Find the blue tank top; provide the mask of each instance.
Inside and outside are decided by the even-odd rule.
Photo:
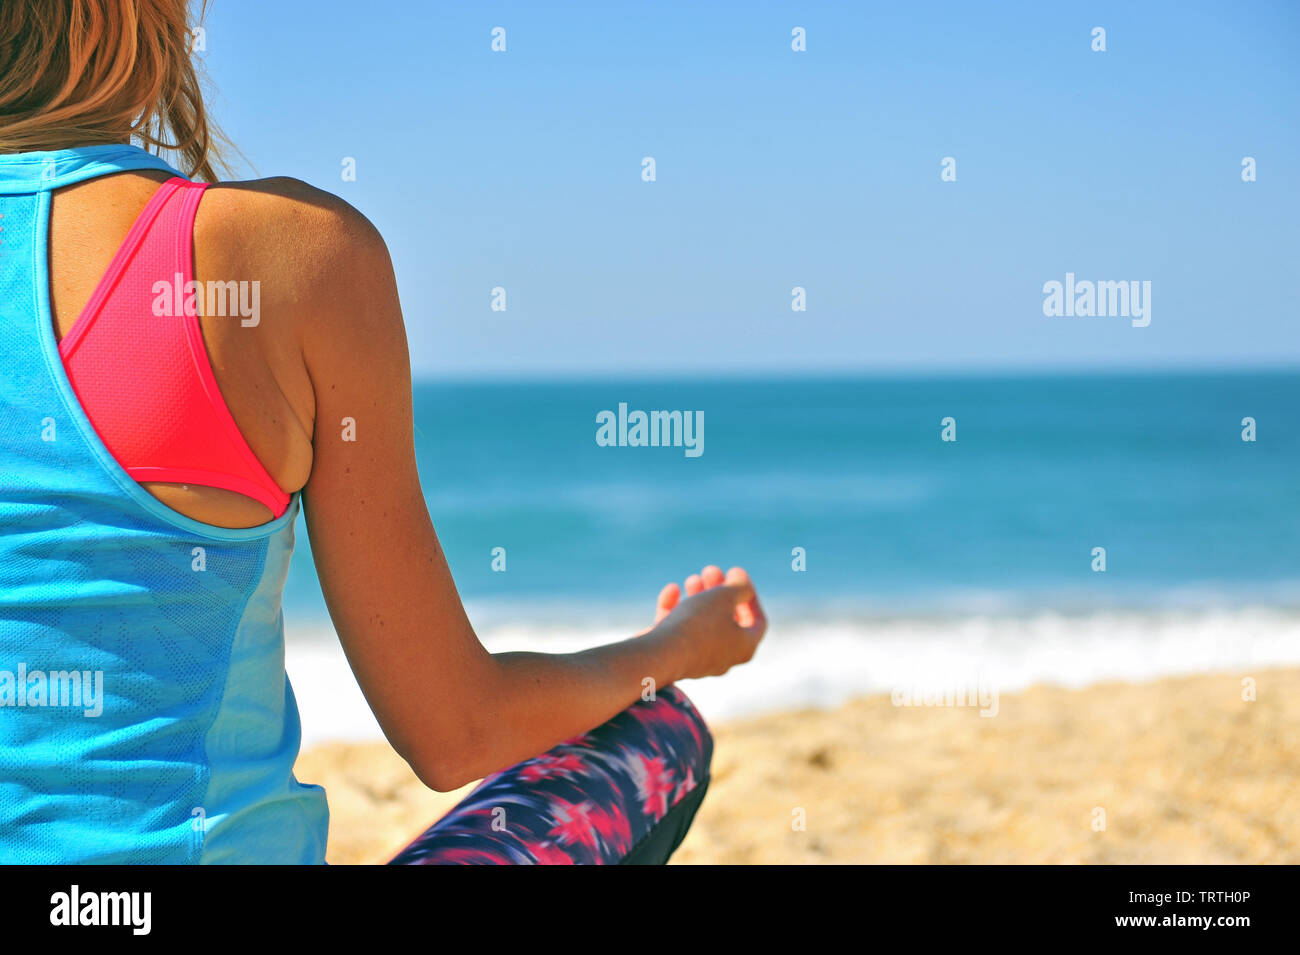
[[[0,863],[324,863],[328,817],[324,791],[293,778],[301,731],[296,704],[285,672],[281,596],[292,548],[299,495],[279,519],[252,529],[221,529],[187,518],[153,498],[121,469],[91,426],[64,374],[51,320],[47,254],[51,191],[93,177],[130,169],[176,170],[133,145],[0,155]]]

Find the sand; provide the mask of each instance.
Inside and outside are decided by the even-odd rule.
[[[863,697],[833,709],[780,712],[715,727],[714,782],[674,863],[1300,863],[1300,669],[1262,669],[1256,672],[1203,675],[1138,684],[1107,683],[1080,690],[1043,686],[1000,698],[996,717],[981,717],[975,708],[895,707],[887,696]],[[310,748],[298,761],[297,778],[327,786],[332,813],[328,860],[333,864],[381,863],[468,792],[437,794],[424,789],[402,760],[383,743],[333,743]],[[1243,701],[1243,677],[1254,678],[1256,700]]]

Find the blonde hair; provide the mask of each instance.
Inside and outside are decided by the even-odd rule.
[[[19,152],[135,141],[146,148],[174,153],[180,169],[193,178],[214,182],[217,166],[224,167],[217,144],[224,140],[206,115],[197,71],[190,50],[191,33],[188,0],[0,0],[0,152]],[[196,23],[201,22],[208,0],[204,0]]]

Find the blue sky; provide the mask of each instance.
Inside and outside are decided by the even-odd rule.
[[[1300,3],[885,4],[881,3],[465,3],[212,0],[207,21],[206,60],[217,118],[248,160],[244,176],[292,175],[347,198],[381,229],[394,256],[416,373],[439,377],[726,373],[1300,364]],[[1126,318],[1045,318],[1042,285],[1069,272],[1082,279],[1152,281],[1151,325],[1135,329]],[[807,289],[807,312],[790,310],[793,286]],[[957,181],[940,181],[942,158],[955,157]],[[806,28],[807,52],[791,51],[793,27]],[[657,181],[641,181],[642,157],[655,157]],[[507,311],[490,310],[493,287],[506,288]],[[1244,156],[1256,158],[1257,182],[1241,181]],[[506,28],[506,52],[491,51],[491,30]],[[342,158],[356,158],[356,182],[341,180]],[[1093,52],[1091,30],[1105,27],[1107,52]]]

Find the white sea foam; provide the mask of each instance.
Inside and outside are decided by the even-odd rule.
[[[1300,613],[1288,608],[1245,607],[1219,610],[1143,612],[1118,610],[1079,615],[1059,614],[873,617],[847,615],[794,624],[791,617],[773,612],[774,627],[753,662],[719,679],[687,681],[683,686],[707,718],[715,720],[799,706],[830,706],[858,694],[889,693],[898,688],[941,690],[981,682],[1005,693],[1043,682],[1075,687],[1106,680],[1139,681],[1174,675],[1221,670],[1249,677],[1259,667],[1300,664]],[[301,712],[305,745],[332,739],[379,738],[379,731],[332,632],[317,627],[291,628],[288,633],[288,666]],[[569,626],[548,616],[545,624],[529,626],[496,622],[480,627],[480,635],[489,650],[571,651],[618,639],[635,629],[609,615],[596,622]]]

